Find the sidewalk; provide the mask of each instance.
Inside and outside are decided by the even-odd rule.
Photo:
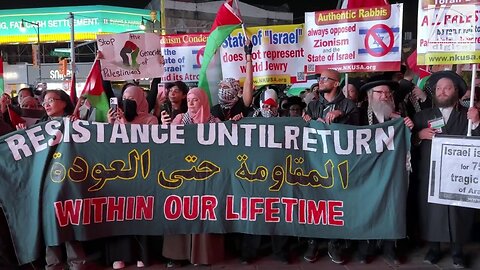
[[[361,264],[355,261],[350,261],[343,265],[337,265],[332,262],[326,254],[314,263],[305,262],[301,256],[295,256],[291,264],[285,265],[280,262],[268,257],[263,258],[249,265],[242,265],[238,259],[230,259],[218,264],[208,267],[196,267],[192,265],[181,267],[181,269],[193,269],[204,270],[208,269],[217,270],[223,269],[242,270],[315,270],[319,269],[324,270],[372,270],[395,269],[425,270],[432,269],[453,269],[452,260],[446,249],[444,256],[438,265],[428,265],[423,262],[423,258],[426,252],[426,248],[415,250],[408,255],[407,261],[400,265],[393,265],[381,257],[377,257],[374,261],[369,264]],[[480,269],[480,244],[477,243],[466,246],[465,253],[467,255],[468,269]],[[156,264],[143,269],[166,269],[165,264]],[[130,266],[123,269],[130,270],[139,269],[135,266]],[[113,269],[110,267],[106,267],[105,269]]]

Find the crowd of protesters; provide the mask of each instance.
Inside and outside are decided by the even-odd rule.
[[[180,267],[185,264],[210,265],[223,261],[226,252],[237,255],[241,263],[248,264],[264,254],[263,247],[270,246],[273,255],[286,264],[300,251],[307,262],[315,262],[325,249],[333,263],[342,264],[348,258],[368,263],[380,254],[393,263],[400,264],[408,254],[402,246],[428,245],[428,250],[424,259],[426,263],[435,264],[442,258],[442,248],[450,247],[453,267],[462,268],[466,266],[463,248],[472,238],[472,228],[476,211],[466,208],[427,203],[431,141],[435,134],[467,135],[468,119],[473,122],[472,135],[479,135],[479,106],[469,107],[469,87],[461,76],[452,71],[439,71],[432,74],[422,90],[412,82],[411,70],[373,75],[368,78],[363,77],[349,78],[347,85],[343,85],[341,74],[334,70],[324,70],[317,77],[318,82],[299,96],[286,97],[283,92],[268,87],[263,90],[255,90],[253,85],[252,62],[252,45],[245,47],[247,70],[243,88],[237,78],[226,78],[218,84],[218,103],[211,107],[205,92],[199,88],[190,88],[183,82],[179,81],[165,84],[165,89],[158,89],[159,79],[152,79],[151,90],[146,92],[134,83],[125,84],[117,107],[108,110],[108,123],[162,125],[214,123],[225,121],[237,121],[245,117],[301,117],[306,121],[320,121],[327,124],[338,123],[353,125],[372,125],[403,117],[404,124],[412,131],[411,169],[409,184],[407,215],[408,241],[404,239],[393,240],[375,239],[356,241],[345,239],[302,239],[297,237],[249,235],[243,234],[226,235],[212,234],[166,235],[153,242],[151,236],[138,235],[115,237],[84,243],[73,241],[65,243],[60,247],[46,247],[44,264],[47,269],[62,269],[67,265],[72,269],[92,269],[88,254],[92,246],[103,255],[104,261],[115,269],[121,269],[134,262],[140,268],[162,259],[168,267]],[[65,92],[60,90],[46,90],[40,98],[32,88],[22,88],[13,100],[7,93],[0,97],[0,135],[28,127],[26,123],[17,123],[12,117],[11,111],[23,116],[25,110],[45,111],[38,123],[61,117],[70,117],[72,121],[79,119],[91,119],[92,110],[82,98],[76,108]],[[5,220],[2,214],[0,221],[0,264],[13,266],[15,261]],[[433,119],[445,123],[441,128],[434,128],[429,124]]]

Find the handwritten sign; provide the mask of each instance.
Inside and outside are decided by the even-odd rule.
[[[395,4],[390,6],[374,7],[344,10],[335,10],[305,13],[305,46],[307,62],[304,68],[306,73],[318,73],[325,69],[330,68],[336,69],[341,72],[363,72],[386,71],[395,71],[400,69],[402,30],[403,4]]]
[[[434,203],[475,208],[480,208],[480,140],[476,138],[460,136],[435,136],[432,142],[430,180],[428,201]]]
[[[461,64],[480,63],[480,28],[479,23],[480,5],[478,1],[463,1],[465,0],[433,2],[429,0],[419,0],[418,19],[417,56],[417,62],[422,65]]]
[[[102,76],[104,80],[118,81],[125,80],[161,77],[163,74],[163,56],[159,36],[153,33],[143,33],[141,34],[133,33],[127,34],[97,35],[97,44],[99,51],[101,51],[104,57],[100,59],[102,68]]]
[[[71,240],[86,240],[117,235],[150,235],[233,232],[266,235],[292,235],[304,237],[360,239],[396,239],[405,237],[405,216],[392,214],[405,212],[407,170],[398,164],[406,164],[409,133],[401,119],[368,127],[328,125],[315,121],[307,123],[300,118],[286,118],[268,119],[246,118],[241,121],[199,125],[122,125],[57,119],[0,137],[0,151],[5,154],[0,161],[0,202],[6,214],[20,262],[26,263],[40,256],[43,239],[46,245],[55,245]],[[15,226],[29,222],[29,226]],[[378,209],[380,201],[384,208]]]

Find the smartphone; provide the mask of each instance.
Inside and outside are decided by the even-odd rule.
[[[114,97],[110,98],[110,108],[115,111],[117,110],[118,105],[118,101],[117,97]]]
[[[160,100],[165,100],[167,97],[167,89],[165,87],[164,83],[159,83],[158,86],[158,91],[157,98]]]

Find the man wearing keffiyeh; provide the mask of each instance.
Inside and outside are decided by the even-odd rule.
[[[233,78],[226,78],[219,83],[219,88],[218,95],[219,103],[211,108],[212,115],[218,118],[222,121],[232,120],[236,121],[248,115],[253,98],[253,78],[252,57],[251,57],[253,46],[248,40],[249,44],[245,46],[246,72],[243,93],[242,92],[239,81]]]

